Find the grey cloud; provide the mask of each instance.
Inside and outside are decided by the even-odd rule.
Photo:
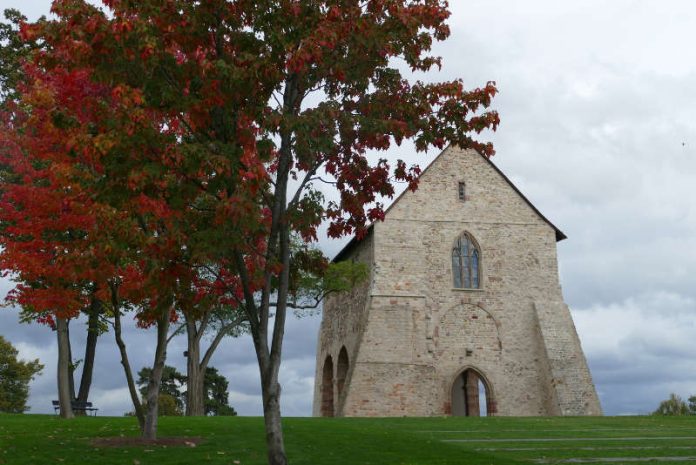
[[[646,293],[608,305],[598,304],[575,311],[574,316],[589,362],[606,413],[614,414],[627,413],[645,413],[655,409],[660,401],[667,397],[670,392],[675,392],[685,397],[696,393],[696,363],[693,359],[693,354],[696,349],[696,340],[693,336],[696,330],[693,316],[696,306],[694,298],[672,293]]]

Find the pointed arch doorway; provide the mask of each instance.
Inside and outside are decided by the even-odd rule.
[[[325,358],[325,360],[322,372],[321,397],[321,415],[325,417],[334,417],[334,396],[333,373],[333,361],[330,355]]]
[[[497,414],[497,408],[496,403],[491,385],[481,372],[473,368],[467,368],[458,374],[452,385],[451,396],[452,416],[491,416]]]

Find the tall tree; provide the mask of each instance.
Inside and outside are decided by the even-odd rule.
[[[18,153],[17,146],[9,139],[5,130],[9,129],[16,109],[21,87],[26,81],[23,65],[32,52],[40,48],[36,40],[25,40],[21,37],[20,30],[21,25],[27,18],[15,9],[8,9],[3,12],[5,20],[0,22],[0,122],[4,131],[0,135],[0,182],[2,186],[0,192],[7,190],[5,186],[13,181],[19,173],[14,172],[12,164],[7,160]],[[56,330],[58,347],[58,361],[57,374],[58,396],[61,402],[60,415],[65,418],[74,417],[71,406],[72,394],[72,375],[67,322],[74,312],[67,311],[53,319],[45,314],[38,316],[39,321],[48,323]],[[12,228],[14,221],[3,215],[1,227],[2,235],[13,234]],[[17,271],[16,267],[6,263],[1,269]],[[34,283],[28,286],[36,285],[36,277],[33,276]],[[9,295],[7,300],[12,302],[13,296]]]
[[[226,378],[218,372],[216,368],[207,366],[203,378],[203,406],[204,410],[201,416],[205,415],[222,416],[232,416],[237,414],[229,404],[228,395],[228,388],[229,384]],[[188,391],[191,387],[188,378],[172,366],[165,365],[160,386],[160,397],[166,396],[166,402],[171,402],[174,408],[168,408],[168,415],[181,415],[185,408],[188,412]],[[144,367],[138,373],[137,383],[143,399],[147,394],[148,385],[152,370],[150,367]]]
[[[207,367],[205,373],[205,380],[204,384],[205,396],[205,415],[220,416],[234,416],[237,414],[234,408],[229,405],[228,381],[224,376],[220,374],[216,368],[212,367]]]
[[[107,131],[109,124],[130,121],[156,148],[159,126],[148,119],[133,119],[131,93],[116,92],[95,82],[87,70],[68,70],[43,51],[33,55],[33,60],[24,66],[26,82],[14,111],[2,113],[0,140],[0,163],[3,167],[0,192],[0,217],[1,233],[0,267],[18,283],[8,295],[9,302],[20,306],[56,328],[59,342],[59,396],[62,416],[71,417],[71,361],[67,328],[68,321],[97,300],[110,303],[119,328],[121,310],[135,307],[140,325],[156,327],[158,336],[150,392],[154,401],[149,403],[142,426],[144,437],[154,438],[156,434],[158,385],[166,354],[166,337],[178,289],[191,289],[190,280],[178,257],[183,249],[163,203],[149,198],[138,189],[124,193],[119,180],[105,188],[113,178],[105,172],[100,158],[114,143],[112,137],[127,138],[129,133],[113,135]],[[66,53],[67,49],[56,47],[57,53]],[[27,26],[26,36],[32,35],[31,28]]]
[[[18,352],[4,337],[0,336],[0,412],[11,413],[23,413],[29,409],[26,404],[29,392],[29,384],[32,379],[41,372],[43,368],[38,359],[31,361],[22,361],[17,358]]]
[[[492,82],[468,92],[461,81],[427,83],[410,79],[401,72],[402,67],[420,74],[441,66],[440,59],[429,54],[433,42],[449,37],[447,1],[441,0],[250,0],[191,2],[182,0],[106,1],[108,15],[80,0],[54,1],[55,21],[34,30],[52,46],[41,59],[43,70],[86,73],[93,84],[107,89],[119,118],[108,116],[108,124],[87,124],[96,140],[106,135],[109,145],[98,155],[102,175],[98,198],[141,198],[134,211],[148,205],[157,242],[164,236],[179,246],[176,259],[187,264],[189,270],[214,264],[219,297],[235,302],[245,311],[260,370],[269,464],[287,464],[281,427],[279,374],[286,316],[293,302],[291,238],[296,235],[306,242],[316,241],[318,226],[326,220],[330,237],[366,233],[367,223],[384,218],[382,198],[394,196],[394,182],[402,181],[415,190],[420,169],[398,160],[393,166],[377,154],[410,139],[418,152],[452,143],[492,156],[493,146],[473,141],[472,133],[497,128],[498,114],[485,110],[497,90]],[[328,201],[323,191],[328,183],[337,190],[337,199]],[[160,316],[157,321],[159,340],[167,336],[159,330],[169,322]]]
[[[20,33],[21,25],[28,19],[16,9],[7,9],[3,11],[4,21],[0,19],[0,111],[5,112],[4,119],[8,118],[16,109],[16,105],[20,96],[20,89],[28,83],[23,67],[34,52],[41,50],[43,43],[36,40],[23,40]],[[99,302],[93,298],[91,304],[83,310],[88,319],[85,352],[82,362],[82,371],[77,396],[74,392],[74,387],[71,387],[71,397],[80,402],[86,402],[88,398],[92,380],[92,375],[96,351],[97,340],[102,331],[99,322]],[[70,345],[70,337],[59,339],[64,343],[69,344],[67,348],[61,347],[59,351],[71,354]],[[22,316],[25,321],[33,321],[35,316],[31,311]],[[68,385],[74,386],[74,374],[71,370],[68,379]],[[46,19],[42,17],[38,22],[42,22]]]
[[[72,374],[68,330],[68,321],[78,315],[84,303],[80,302],[82,283],[69,280],[62,272],[57,272],[67,261],[74,246],[84,239],[74,233],[89,223],[89,215],[82,209],[68,207],[82,193],[77,189],[67,195],[54,189],[49,179],[55,174],[44,164],[30,162],[25,158],[22,147],[13,136],[13,129],[25,123],[29,124],[29,118],[16,112],[1,114],[4,131],[0,131],[0,163],[4,168],[0,174],[0,268],[18,284],[6,297],[6,302],[19,306],[40,322],[46,323],[56,330],[58,346],[58,396],[61,403],[61,417],[72,418],[71,402],[73,397],[71,386]],[[38,132],[42,126],[35,119],[32,123]],[[24,179],[31,179],[31,184],[25,183]],[[37,150],[44,149],[38,145]]]
[[[492,156],[492,146],[473,142],[469,134],[497,126],[498,118],[496,113],[475,113],[488,105],[496,90],[492,83],[468,93],[460,81],[432,84],[409,82],[393,64],[397,57],[415,71],[427,71],[441,62],[427,54],[433,40],[443,40],[449,33],[445,21],[449,14],[444,0],[349,2],[272,1],[254,5],[254,12],[237,2],[234,17],[230,19],[225,10],[218,10],[207,27],[220,39],[209,46],[204,41],[197,45],[210,63],[222,63],[235,70],[228,74],[244,81],[240,86],[226,75],[218,76],[219,104],[212,106],[204,134],[223,145],[233,140],[240,147],[241,177],[229,176],[228,188],[237,196],[258,206],[250,216],[241,209],[234,210],[248,221],[242,229],[240,222],[229,224],[234,233],[217,260],[229,263],[238,275],[260,369],[269,458],[270,464],[286,464],[280,415],[280,388],[278,380],[285,320],[291,295],[291,237],[295,232],[308,241],[316,240],[316,229],[323,219],[329,219],[329,234],[335,237],[352,233],[363,236],[367,222],[383,219],[384,211],[378,197],[394,195],[393,180],[405,181],[415,190],[419,169],[398,161],[393,171],[383,158],[371,164],[367,151],[382,151],[411,138],[419,152],[451,142]],[[238,64],[243,60],[238,38],[247,30],[253,31],[249,53],[261,57],[251,67],[258,78],[244,75]],[[239,105],[235,95],[253,85],[251,94],[271,103],[261,112]],[[339,200],[326,202],[320,186],[326,179],[339,190]],[[230,31],[238,18],[244,18],[243,27]]]
[[[21,28],[26,19],[18,10],[8,9],[4,11],[5,21],[0,21],[0,99],[0,120],[4,128],[9,129],[21,121],[22,115],[17,113],[21,91],[27,88],[29,78],[25,67],[31,59],[32,54],[43,50],[44,42],[32,38],[22,37]],[[99,321],[100,306],[98,300],[94,298],[83,310],[88,319],[87,336],[78,393],[75,393],[74,369],[76,365],[73,361],[69,328],[70,318],[77,315],[73,312],[66,312],[68,318],[63,321],[50,317],[43,309],[32,306],[30,297],[27,307],[20,317],[23,322],[37,321],[49,324],[58,334],[59,372],[59,397],[71,398],[81,403],[87,401],[91,385],[97,340],[103,329]],[[27,170],[21,168],[15,172],[16,166],[12,163],[2,163],[2,170],[0,174],[0,185],[7,187],[11,184],[17,184],[17,179],[29,174]],[[11,214],[3,214],[0,234],[8,234],[1,240],[11,242],[18,238],[17,231],[28,223],[17,223]],[[46,282],[36,273],[29,272],[23,285],[24,290],[35,287],[46,287]],[[15,157],[19,152],[14,141],[3,139],[5,145],[1,162],[7,161],[7,157]],[[16,280],[22,280],[22,273],[18,273],[18,267],[5,260],[6,270],[12,271],[11,276]],[[7,192],[3,200],[10,203],[17,192],[11,187],[2,190]],[[61,402],[61,414],[70,418],[70,402]],[[55,245],[62,241],[69,240],[68,235],[61,237],[57,234],[52,238]],[[85,283],[76,282],[62,286],[77,288]],[[30,243],[25,229],[23,239],[26,245]],[[8,301],[11,303],[16,302],[15,295],[10,295]],[[16,206],[20,209],[27,209],[20,201]],[[38,199],[39,204],[47,199],[42,196]],[[40,17],[38,24],[44,23],[45,17]],[[68,224],[66,228],[74,228],[76,224]],[[61,391],[69,391],[69,395]],[[16,253],[10,255],[16,258]],[[19,295],[23,290],[18,290]]]
[[[182,388],[186,383],[186,377],[182,374],[174,367],[165,364],[162,373],[160,387],[160,394],[165,394],[169,396],[173,399],[180,410],[184,408],[185,397],[182,392]],[[147,394],[149,381],[152,375],[152,367],[143,367],[138,373],[138,378],[137,382],[140,393],[144,398]]]

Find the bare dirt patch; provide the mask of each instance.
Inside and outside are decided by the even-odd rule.
[[[148,440],[138,437],[107,437],[94,439],[91,444],[95,447],[137,447],[141,446],[182,447],[195,447],[204,441],[201,437],[169,437],[159,438],[155,440]]]

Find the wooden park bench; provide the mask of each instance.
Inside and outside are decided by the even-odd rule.
[[[96,417],[96,412],[100,409],[93,407],[92,402],[82,402],[72,401],[71,403],[73,412],[77,413],[82,412],[86,414],[91,413]],[[58,413],[60,409],[60,401],[56,400],[53,400],[52,403],[55,413]]]

